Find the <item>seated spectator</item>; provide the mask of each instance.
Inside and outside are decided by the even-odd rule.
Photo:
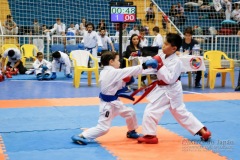
[[[134,25],[132,30],[129,31],[129,35],[130,37],[134,34],[140,35],[139,34],[138,26],[136,25]]]
[[[148,23],[149,19],[153,20],[151,21],[154,22],[155,16],[155,12],[153,8],[153,3],[151,3],[149,7],[146,8],[146,18]]]
[[[197,41],[192,38],[193,33],[192,28],[193,27],[189,27],[185,29],[184,32],[184,38],[182,42],[182,46],[183,52],[188,54],[191,55],[192,55],[192,50],[195,44],[196,46],[198,43]],[[197,71],[196,73],[195,84],[195,88],[201,88],[200,79],[201,81],[201,73],[202,75],[201,71]]]
[[[106,51],[110,51],[110,49],[108,47],[109,44],[111,47],[111,51],[114,52],[115,52],[115,50],[113,44],[111,40],[106,34],[106,32],[104,28],[103,28],[101,29],[100,30],[100,38],[102,42],[103,47],[102,48],[102,52],[101,53],[105,52]]]
[[[139,37],[140,43],[140,47],[143,47],[141,48],[148,46],[148,41],[145,37],[145,31],[146,30],[142,29],[141,28]]]
[[[101,29],[102,27],[106,32],[107,29],[106,24],[104,19],[101,19],[98,25],[97,29]]]
[[[175,5],[172,5],[169,11],[169,18],[170,18],[173,23],[174,21],[174,20],[178,13],[178,10],[177,10]]]
[[[224,0],[223,2],[225,5],[226,6],[225,15],[226,19],[225,17],[226,20],[230,20],[231,16],[232,9],[232,5],[231,0]]]
[[[44,42],[43,37],[33,37],[32,40],[33,38],[32,42],[38,49],[39,52],[44,52]],[[31,32],[30,30],[30,35],[42,35],[42,33],[43,33],[41,29],[43,29],[39,26],[41,25],[39,24],[37,19],[36,18],[33,22],[33,26]],[[36,55],[36,54],[37,53],[33,54]],[[30,40],[31,42],[31,37]]]
[[[188,6],[200,6],[204,3],[203,2],[202,0],[188,0],[188,2],[183,5]]]
[[[237,21],[239,24],[240,20],[240,13],[239,4],[235,3],[235,8],[232,12],[232,15],[231,15],[233,18],[233,20]]]
[[[153,33],[155,37],[156,36],[154,39],[152,46],[156,46],[160,48],[158,49],[161,49],[163,44],[163,39],[160,33],[159,34],[160,30],[159,27],[155,26],[153,29]]]
[[[3,24],[3,34],[6,35],[17,35],[18,33],[18,28],[16,24],[12,19],[12,16],[11,15],[7,15],[7,19]]]
[[[56,32],[56,35],[61,36],[59,35],[64,36],[66,36],[65,32],[66,28],[66,25],[63,23],[62,23],[60,18],[58,18],[57,17],[56,22],[53,27],[52,29],[48,30],[48,29],[44,31],[47,32],[51,32],[52,34]],[[60,38],[58,36],[57,41],[58,43],[62,41],[65,45],[66,42],[66,38],[65,37],[63,38],[64,37]]]
[[[67,44],[75,45],[76,43],[76,38],[75,38],[77,31],[75,27],[74,28],[74,23],[71,23],[70,26],[67,31],[67,36],[73,36],[71,37],[67,37]]]
[[[42,26],[42,34],[47,36],[46,40],[45,38],[44,41],[45,42],[50,43],[51,39],[50,37],[50,33],[48,32],[43,32],[48,29],[47,28],[47,27],[44,23]]]
[[[184,14],[184,8],[180,5],[182,4],[178,3],[176,8],[179,15],[182,14]]]
[[[134,57],[139,56],[141,56],[142,52],[142,46],[141,48],[139,38],[137,34],[133,34],[130,39],[130,45],[128,45],[124,56],[125,58],[129,58],[130,56]],[[146,80],[146,76],[142,76],[141,79],[142,83],[141,84],[142,86],[146,86],[144,81]],[[132,64],[133,66],[138,65],[138,59],[134,59],[132,62]],[[125,68],[125,66],[126,64],[123,64]],[[125,63],[125,61],[123,62]]]

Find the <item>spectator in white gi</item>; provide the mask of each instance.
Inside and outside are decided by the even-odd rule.
[[[100,51],[101,50],[102,44],[101,40],[97,33],[94,30],[94,25],[91,23],[89,23],[85,26],[87,27],[87,31],[85,31],[83,37],[83,41],[85,49],[86,50],[90,52],[94,57],[97,57],[98,47]]]
[[[134,34],[140,35],[139,34],[138,26],[136,25],[134,25],[132,30],[129,31],[129,37],[130,37]]]
[[[65,32],[66,28],[66,25],[63,23],[62,23],[60,18],[58,18],[57,17],[56,22],[53,27],[52,29],[48,30],[48,29],[44,31],[47,32],[51,32],[53,35],[56,31],[56,35],[61,36],[66,36]],[[62,41],[65,45],[66,41],[66,38],[62,38],[64,37],[60,38],[57,38],[57,43],[60,43]]]
[[[162,47],[163,43],[163,39],[160,33],[159,32],[159,27],[155,26],[153,29],[154,36],[156,36],[154,39],[152,46],[158,46],[160,50]]]
[[[6,35],[17,35],[18,33],[18,28],[16,23],[12,20],[12,16],[11,15],[7,15],[7,20],[3,23],[2,27],[3,25],[3,34]]]
[[[75,45],[76,43],[76,38],[75,37],[77,32],[76,28],[75,28],[73,23],[71,23],[70,26],[67,31],[67,36],[71,36],[72,37],[67,37],[67,44]]]
[[[148,41],[145,37],[145,31],[146,30],[142,29],[141,28],[139,37],[140,43],[140,47],[143,47],[141,48],[148,46]]]

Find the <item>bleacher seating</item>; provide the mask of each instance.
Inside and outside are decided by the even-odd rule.
[[[80,24],[82,16],[86,18],[87,22],[92,22],[96,28],[99,23],[101,19],[105,19],[106,24],[108,31],[111,35],[115,35],[115,30],[113,26],[109,20],[109,0],[89,1],[91,0],[76,0],[72,1],[58,0],[52,0],[44,1],[40,0],[28,1],[21,1],[9,0],[9,4],[14,21],[20,26],[22,32],[21,33],[26,34],[28,27],[32,25],[34,19],[38,19],[40,24],[47,24],[48,28],[52,27],[55,22],[56,24],[56,18],[61,18],[62,22],[65,23],[67,28],[68,28],[71,22]],[[136,24],[140,24],[139,20]],[[116,0],[119,1],[121,0]]]
[[[210,27],[213,26],[218,30],[221,28],[221,23],[225,18],[224,19],[225,14],[225,10],[223,13],[223,16],[221,12],[217,12],[213,9],[209,11],[205,12],[205,11],[203,12],[198,9],[200,8],[196,6],[191,9],[193,10],[187,10],[185,5],[184,7],[185,0],[172,0],[167,3],[162,0],[155,0],[155,1],[166,14],[168,15],[171,5],[175,5],[179,2],[180,2],[185,11],[184,14],[184,15],[186,18],[185,24],[181,26],[177,26],[183,33],[184,28],[185,28],[188,26],[192,26],[197,25],[205,29]],[[232,0],[232,3],[239,1],[240,0]],[[210,4],[212,1],[213,0],[209,0]],[[225,6],[222,7],[225,8]]]

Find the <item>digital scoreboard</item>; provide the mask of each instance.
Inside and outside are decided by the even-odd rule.
[[[137,18],[136,13],[137,13],[136,10],[136,6],[110,6],[110,22],[115,23],[123,22],[126,23],[136,22],[136,16]]]

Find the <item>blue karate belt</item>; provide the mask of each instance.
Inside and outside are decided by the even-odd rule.
[[[129,99],[133,101],[135,100],[134,97],[130,96],[131,95],[121,94],[124,93],[129,89],[127,87],[123,87],[123,88],[117,91],[115,95],[106,95],[100,92],[99,97],[101,99],[106,102],[110,102],[118,99],[118,97],[121,97]]]
[[[62,66],[63,65],[66,63],[60,63],[59,72],[61,72]]]
[[[87,49],[92,55],[92,49],[96,47],[96,46],[92,48],[86,48],[88,47],[84,48]]]

